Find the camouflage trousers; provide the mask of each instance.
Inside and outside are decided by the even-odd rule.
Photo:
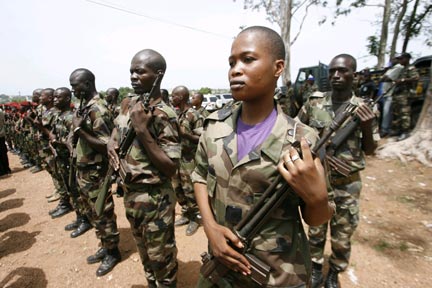
[[[362,183],[360,179],[347,183],[342,183],[335,185],[332,180],[332,185],[335,195],[334,201],[336,205],[336,212],[329,222],[319,226],[309,227],[309,241],[312,261],[323,265],[324,259],[323,255],[326,239],[328,224],[330,225],[331,243],[331,247],[332,253],[329,260],[330,266],[334,268],[338,271],[343,271],[348,267],[351,251],[351,238],[359,222],[359,200]]]
[[[393,95],[393,104],[392,108],[393,114],[392,118],[393,120],[392,125],[396,131],[402,132],[406,132],[410,129],[411,119],[411,108],[408,97],[409,97],[409,91],[407,91],[397,95]]]
[[[124,185],[124,202],[127,218],[130,223],[131,228],[140,256],[144,269],[147,281],[151,284],[161,287],[176,287],[177,272],[178,268],[177,257],[177,251],[174,230],[175,198],[171,183],[168,180],[166,183],[154,185],[136,184]]]
[[[173,176],[172,183],[178,203],[182,206],[182,214],[188,218],[194,219],[199,212],[198,206],[196,202],[191,175],[195,167],[195,162],[193,159],[190,161],[182,158],[180,161],[180,165],[177,173]]]
[[[49,173],[52,179],[55,190],[61,195],[66,195],[66,189],[62,180],[58,173],[57,164],[56,160],[52,154],[46,151],[42,151],[39,155],[43,155],[45,157],[43,161],[42,167]]]
[[[119,233],[117,228],[116,215],[114,209],[114,204],[112,196],[107,198],[105,208],[101,216],[97,216],[95,209],[95,203],[106,174],[106,168],[99,166],[94,165],[90,166],[77,168],[77,182],[79,190],[79,200],[80,206],[79,211],[88,218],[91,224],[96,229],[96,237],[101,240],[101,247],[109,249],[113,249],[117,247],[119,242]]]

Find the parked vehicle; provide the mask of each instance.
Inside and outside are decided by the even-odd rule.
[[[218,99],[216,103],[218,108],[222,108],[224,105],[233,100],[233,98],[231,94],[225,93],[227,94],[217,94],[215,95]]]
[[[205,109],[211,112],[212,112],[218,109],[217,105],[216,101],[217,103],[218,98],[214,95],[212,95],[208,94],[203,96],[204,98],[202,104],[203,107],[205,107]]]

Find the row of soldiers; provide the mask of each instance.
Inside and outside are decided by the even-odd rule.
[[[188,105],[189,92],[185,86],[178,86],[172,92],[172,105],[178,107],[178,114],[168,102],[162,100],[161,82],[166,69],[166,62],[162,55],[151,49],[140,50],[131,60],[130,77],[135,94],[124,99],[114,120],[106,102],[96,90],[94,73],[82,67],[72,72],[69,79],[72,91],[81,103],[71,118],[68,140],[64,143],[76,164],[73,176],[78,191],[77,204],[71,201],[78,217],[84,217],[95,229],[101,248],[87,259],[88,263],[102,262],[95,274],[103,275],[111,271],[121,258],[118,246],[119,236],[112,192],[104,199],[101,213],[96,210],[109,167],[118,172],[119,182],[124,192],[123,199],[127,218],[137,245],[149,287],[175,287],[178,267],[174,227],[175,206],[177,201],[183,206],[179,224],[189,223],[188,231],[196,230],[200,217],[209,242],[209,251],[217,266],[223,265],[225,269],[214,269],[210,276],[202,270],[197,287],[315,287],[338,288],[338,273],[347,270],[351,252],[351,238],[359,222],[359,199],[362,186],[360,172],[366,165],[364,154],[373,154],[379,138],[375,115],[370,107],[353,93],[353,81],[357,67],[357,60],[349,54],[338,54],[329,62],[329,78],[332,90],[324,93],[317,91],[311,94],[294,119],[284,113],[273,97],[277,81],[284,69],[285,46],[281,37],[273,30],[260,26],[251,26],[240,32],[233,42],[229,59],[229,81],[234,100],[240,100],[204,118]],[[273,210],[252,239],[242,239],[242,235],[233,230],[275,182],[280,189],[287,182],[292,192]],[[312,149],[337,116],[349,109],[353,108],[358,124],[322,161],[328,161],[329,170],[325,171],[319,159],[312,156]],[[332,237],[332,250],[327,276],[323,275],[324,253],[328,226]],[[48,143],[55,148],[61,146],[63,141],[51,136],[43,122],[35,125],[48,137]],[[251,278],[253,259],[259,259],[265,268],[260,279]],[[303,221],[309,225],[308,238],[303,229]],[[338,170],[339,166],[348,167],[344,173]],[[245,252],[252,254],[256,258],[247,258]],[[75,194],[72,188],[69,197]]]
[[[142,172],[126,181],[120,177],[120,172],[112,180],[114,190],[117,186],[117,195],[121,196],[124,188],[126,193],[125,202],[128,219],[131,223],[132,232],[137,240],[139,250],[149,283],[166,282],[167,286],[175,285],[177,266],[175,241],[173,233],[174,221],[173,214],[176,201],[181,205],[182,216],[174,224],[178,226],[188,224],[186,235],[193,235],[199,227],[200,213],[195,199],[191,176],[195,166],[195,153],[204,122],[209,113],[202,105],[203,95],[198,92],[193,95],[191,102],[188,88],[184,86],[174,87],[169,100],[165,89],[160,89],[160,79],[156,83],[145,83],[140,77],[140,68],[130,76],[136,94],[128,95],[121,105],[117,105],[119,91],[115,88],[108,89],[105,96],[97,93],[94,73],[82,67],[72,72],[69,79],[72,90],[67,87],[39,89],[33,91],[33,104],[22,108],[21,113],[9,113],[8,128],[8,142],[9,149],[15,151],[21,156],[23,165],[34,173],[44,169],[51,175],[55,189],[54,193],[47,196],[49,202],[59,200],[58,206],[49,212],[52,218],[58,218],[72,211],[76,213],[76,220],[65,226],[65,230],[72,231],[70,237],[75,238],[94,228],[100,242],[98,251],[86,259],[89,264],[102,262],[96,272],[97,276],[106,275],[121,259],[118,247],[119,239],[112,191],[105,201],[102,215],[96,215],[95,204],[109,164],[107,149],[108,140],[124,137],[130,126],[133,103],[137,102],[139,107],[144,94],[149,93],[148,88],[155,84],[159,92],[153,92],[150,101],[151,112],[155,117],[150,136],[162,144],[169,140],[166,153],[178,162],[169,177],[162,177],[161,173],[145,164]],[[139,203],[140,199],[131,200],[127,195],[137,196],[128,192],[132,189],[144,189],[148,194],[148,185],[160,182],[157,189],[164,190],[165,200],[151,193],[149,198],[158,197],[158,201],[149,199],[152,204],[162,205],[160,213],[146,210],[145,214],[132,203]],[[143,50],[132,60],[132,66],[146,64],[145,58],[156,57],[159,65],[164,69],[164,60],[155,50]],[[135,143],[129,149],[129,153],[142,154],[142,146]],[[71,104],[72,94],[81,101],[78,108]],[[160,225],[160,221],[169,227],[158,230],[154,225]],[[160,245],[160,251],[153,252],[152,245]],[[145,235],[138,229],[144,229],[150,231]],[[167,122],[173,130],[167,131]],[[150,218],[155,222],[153,226],[149,224]],[[142,161],[142,155],[138,155],[138,161]],[[165,101],[160,100],[165,94]],[[160,253],[165,255],[162,259]],[[118,152],[117,146],[114,151]]]

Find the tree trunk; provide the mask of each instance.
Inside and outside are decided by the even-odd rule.
[[[377,67],[383,67],[384,65],[385,60],[386,48],[388,36],[388,27],[390,18],[391,10],[391,0],[385,0],[383,16],[383,19],[381,29],[381,36],[379,46]]]
[[[403,0],[400,11],[397,17],[397,19],[395,23],[393,34],[393,37],[390,50],[390,60],[394,58],[395,57],[397,42],[398,36],[399,38],[400,26],[402,21],[406,13],[408,4],[408,0]]]
[[[403,162],[415,159],[427,166],[432,167],[432,64],[430,70],[430,80],[428,89],[420,116],[415,128],[409,138],[399,142],[389,142],[378,148],[376,153],[378,158],[398,158]]]
[[[412,33],[411,28],[412,30],[415,19],[419,2],[419,0],[416,0],[414,6],[413,5],[413,10],[410,17],[409,21],[406,26],[405,29],[405,36],[402,49],[402,52],[406,52],[409,41],[411,37]]]
[[[284,86],[288,82],[286,81],[291,81],[290,66],[290,56],[291,28],[292,6],[292,0],[288,0],[286,1],[280,1],[280,7],[281,11],[285,11],[285,15],[282,14],[279,25],[281,28],[281,36],[285,44],[286,53],[285,60],[285,68],[284,72],[282,76]]]

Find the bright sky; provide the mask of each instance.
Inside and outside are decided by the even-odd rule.
[[[158,0],[15,0],[0,2],[0,38],[3,42],[0,46],[0,94],[15,95],[30,95],[35,88],[48,88],[69,87],[69,75],[76,68],[89,68],[96,76],[96,86],[98,90],[105,90],[110,87],[130,86],[129,71],[131,59],[136,52],[146,48],[151,48],[161,53],[167,61],[167,71],[161,86],[171,91],[176,85],[184,85],[191,89],[206,87],[228,89],[228,58],[233,37],[238,34],[241,26],[263,25],[281,32],[278,26],[267,21],[266,14],[244,10],[242,0]],[[329,24],[320,26],[316,23],[322,18],[315,8],[311,10],[298,40],[291,49],[291,76],[295,78],[299,67],[317,65],[319,61],[327,64],[338,53],[349,53],[358,59],[358,69],[375,65],[375,58],[366,56],[366,38],[378,29],[374,19],[381,16],[381,9],[358,9],[350,17],[341,17],[334,27]],[[430,54],[430,50],[420,40],[410,43],[408,50],[416,57]],[[294,18],[292,34],[296,33],[301,17]],[[116,10],[102,5],[115,6]]]

